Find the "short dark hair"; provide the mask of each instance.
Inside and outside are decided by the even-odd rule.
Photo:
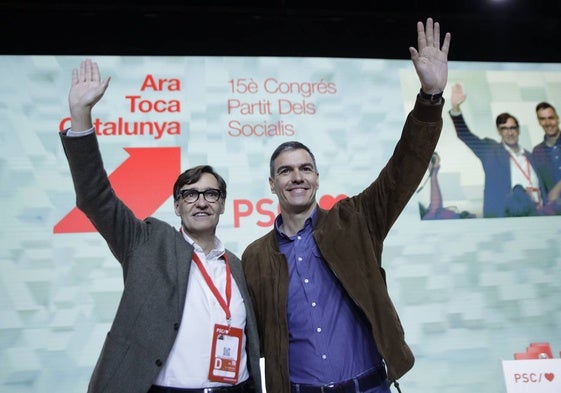
[[[507,195],[505,202],[505,216],[510,217],[514,217],[535,216],[539,215],[535,204],[532,200],[530,196],[526,191],[524,187],[519,184],[516,184]]]
[[[551,108],[555,114],[556,112],[556,110],[554,106],[547,102],[541,102],[536,105],[536,112],[538,112],[540,110]]]
[[[510,114],[510,113],[505,112],[500,114],[499,114],[496,119],[496,125],[498,129],[499,125],[506,123],[508,119],[513,119],[515,122],[517,127],[519,127],[519,123],[517,118]]]
[[[305,145],[297,141],[289,141],[281,144],[275,149],[271,156],[270,161],[270,176],[274,178],[274,161],[282,152],[290,150],[297,150],[301,149],[306,151],[311,157],[313,162],[314,167],[317,172],[317,167],[315,158],[313,154],[309,148]]]
[[[222,198],[226,199],[227,192],[226,188],[227,188],[225,180],[214,170],[212,166],[208,165],[200,165],[188,169],[179,175],[173,187],[173,191],[174,199],[177,200],[180,198],[179,190],[185,185],[193,184],[200,180],[201,176],[205,173],[208,173],[212,175],[216,178],[218,182],[218,186],[221,193]]]

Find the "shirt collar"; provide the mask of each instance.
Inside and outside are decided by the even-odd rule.
[[[518,152],[515,151],[509,146],[505,143],[503,142],[502,144],[505,149],[514,156],[523,156],[525,155],[525,151],[519,144],[519,148]]]
[[[209,253],[206,258],[217,258],[221,256],[225,253],[225,247],[219,238],[215,236],[214,241],[213,249]],[[187,242],[193,246],[195,252],[200,253],[204,253],[203,249],[189,236],[182,230],[181,232],[184,238]]]
[[[308,228],[312,228],[314,227],[317,220],[318,205],[317,204],[311,215],[306,219],[305,223],[304,228],[299,231],[300,232],[305,229]],[[282,214],[279,214],[275,220],[274,226],[277,233],[281,238],[289,238],[286,234],[282,232],[281,227],[283,223]]]

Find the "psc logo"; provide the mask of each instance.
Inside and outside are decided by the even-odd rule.
[[[275,217],[279,214],[279,209],[278,205],[275,205],[276,202],[269,198],[263,198],[253,202],[247,199],[237,199],[233,201],[234,209],[234,227],[237,228],[241,227],[241,221],[246,219],[252,218],[256,219],[255,224],[260,227],[268,227],[273,225]],[[336,202],[347,197],[345,194],[340,194],[336,196],[324,195],[320,198],[318,203],[320,207],[327,210],[331,209]]]
[[[556,375],[552,372],[547,372],[543,373],[539,372],[538,373],[532,372],[527,373],[514,373],[514,379],[515,383],[539,383],[547,381],[552,382]]]

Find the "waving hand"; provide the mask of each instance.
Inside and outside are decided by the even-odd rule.
[[[89,59],[85,59],[81,64],[79,70],[73,68],[71,86],[68,97],[71,116],[71,128],[75,131],[83,131],[92,127],[91,111],[93,107],[103,96],[109,84],[110,77],[105,78],[102,82],[100,75],[99,68],[96,62],[93,62]]]
[[[434,94],[442,92],[446,86],[448,74],[448,54],[451,38],[450,32],[445,34],[442,48],[440,45],[440,26],[438,22],[433,22],[433,18],[428,18],[425,27],[422,22],[417,22],[418,44],[418,49],[411,47],[409,49],[416,72],[419,77],[423,91],[428,94]]]

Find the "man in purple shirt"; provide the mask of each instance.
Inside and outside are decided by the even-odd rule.
[[[297,141],[284,142],[271,155],[269,184],[272,192],[277,195],[281,211],[271,231],[249,245],[242,255],[242,264],[256,313],[261,344],[261,354],[265,359],[266,393],[389,393],[391,382],[399,389],[397,380],[413,366],[414,356],[405,341],[403,329],[386,287],[385,274],[381,264],[383,240],[420,183],[431,158],[442,128],[443,91],[447,81],[447,58],[451,34],[446,34],[440,48],[440,26],[428,17],[425,27],[421,21],[417,23],[418,49],[410,48],[411,57],[421,85],[414,108],[408,116],[393,155],[374,181],[358,194],[339,201],[329,211],[319,208],[315,195],[319,187],[319,174],[314,156],[308,147]]]
[[[554,107],[550,104],[546,102],[540,102],[536,107],[536,113],[537,119],[544,132],[544,140],[534,147],[532,152],[533,158],[536,163],[536,170],[543,182],[546,192],[550,193],[554,188],[557,183],[561,182],[561,131],[559,127],[559,117]],[[553,198],[548,194],[548,201]]]

